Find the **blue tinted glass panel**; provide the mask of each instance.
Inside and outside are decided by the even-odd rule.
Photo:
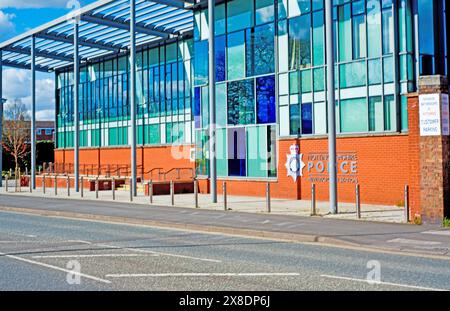
[[[246,73],[247,77],[275,72],[274,41],[274,24],[269,24],[246,30]]]
[[[302,116],[302,134],[306,135],[311,134],[313,133],[313,129],[312,112],[312,105],[311,103],[301,104],[302,108],[301,114]]]
[[[215,45],[216,54],[215,58],[216,76],[216,81],[218,82],[225,81],[226,79],[226,38],[223,34],[223,36],[220,36],[216,37],[215,41],[216,47]]]
[[[262,77],[256,79],[256,84],[257,116],[257,124],[276,123],[276,119],[275,88],[275,76],[270,76],[268,77]]]
[[[244,124],[254,124],[255,122],[254,92],[254,79],[231,82],[228,85],[227,95],[228,99],[228,124],[233,125]]]
[[[208,83],[208,42],[206,39],[205,41],[195,42],[194,46],[195,50],[194,69],[194,81],[195,85],[202,85]]]
[[[196,87],[194,90],[194,99],[193,112],[194,116],[195,128],[200,128],[201,126],[201,119],[200,115],[201,111],[201,89],[200,87]]]

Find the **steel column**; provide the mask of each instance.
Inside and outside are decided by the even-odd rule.
[[[34,34],[31,38],[31,134],[31,176],[31,180],[32,188],[36,189],[36,145],[36,55],[35,46],[36,40]]]
[[[75,180],[74,184],[76,192],[79,192],[79,136],[80,132],[79,123],[79,86],[80,78],[79,45],[79,26],[78,21],[74,20],[74,68],[74,128],[74,168]]]
[[[131,131],[131,184],[130,184],[132,195],[137,196],[137,163],[136,130],[136,33],[135,29],[136,23],[135,0],[130,0],[130,67],[130,97]]]
[[[216,107],[215,103],[216,99],[215,90],[215,84],[216,80],[215,73],[215,0],[208,0],[209,28],[209,99],[209,117],[210,121],[209,132],[209,148],[210,170],[210,185],[211,199],[212,203],[217,203],[217,179],[216,156]]]
[[[327,90],[328,112],[327,116],[328,118],[328,138],[329,160],[329,208],[331,214],[338,214],[337,197],[337,178],[336,155],[336,126],[335,85],[335,70],[334,66],[335,62],[334,48],[333,21],[332,10],[333,8],[331,0],[326,0],[325,11],[326,28],[327,74]]]
[[[2,60],[3,52],[4,51],[0,50],[0,173],[2,172],[3,168],[2,164],[3,158],[3,145],[2,147],[3,139],[3,90],[2,75],[3,65]],[[3,178],[4,177],[0,176],[0,187],[3,187]]]

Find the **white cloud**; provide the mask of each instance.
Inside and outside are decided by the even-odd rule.
[[[55,112],[56,111],[48,109],[50,110],[45,110],[37,111],[36,115],[36,119],[42,121],[54,121],[55,117]]]
[[[9,68],[3,71],[3,97],[7,99],[10,102],[16,99],[20,99],[28,108],[30,111],[31,107],[31,76],[30,72],[26,70],[14,69]],[[54,116],[55,98],[54,99],[55,87],[54,81],[49,74],[38,74],[36,82],[36,100],[37,120],[53,120]]]
[[[15,26],[13,22],[12,21],[15,17],[15,15],[13,14],[4,13],[4,12],[0,10],[0,39],[4,37],[6,35],[11,32],[14,32],[15,28]]]
[[[0,0],[0,8],[14,8],[18,9],[37,8],[66,8],[68,3],[72,1],[69,0]]]

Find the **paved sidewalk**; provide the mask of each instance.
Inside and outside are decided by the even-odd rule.
[[[85,190],[82,199],[80,193],[76,193],[72,187],[69,197],[66,188],[58,188],[56,196],[54,188],[47,188],[45,195],[40,188],[36,189],[31,194],[28,187],[22,187],[20,192],[16,192],[11,180],[8,194],[15,195],[54,198],[94,200],[102,201],[113,202],[113,195],[112,191],[99,191],[97,200],[95,192]],[[376,205],[361,204],[361,220],[401,223],[405,222],[405,215],[403,207]],[[237,212],[256,213],[267,213],[267,206],[266,199],[262,197],[257,197],[235,196],[227,195],[227,207],[229,211]],[[304,200],[295,200],[277,199],[271,198],[271,213],[276,215],[311,216],[311,202]],[[118,202],[131,204],[166,206],[172,206],[171,195],[165,195],[153,196],[153,203],[150,205],[150,198],[146,196],[142,192],[138,192],[138,196],[133,198],[133,202],[130,202],[130,194],[129,190],[117,190],[115,193],[115,201]],[[316,202],[316,215],[326,218],[349,219],[357,219],[356,208],[355,203],[339,203],[339,214],[330,216],[329,211],[328,202]],[[210,195],[198,194],[198,204],[201,209],[214,210],[224,210],[224,199],[222,195],[219,195],[217,204],[211,203]],[[191,208],[195,208],[195,199],[194,194],[176,194],[174,199],[176,207]],[[5,188],[0,188],[0,194],[5,193]]]
[[[349,247],[363,247],[364,249],[387,250],[417,254],[425,254],[450,258],[450,231],[434,226],[417,226],[413,225],[316,217],[303,217],[295,215],[278,215],[262,213],[250,213],[234,212],[201,208],[197,209],[143,204],[133,204],[122,202],[111,202],[103,200],[76,199],[73,195],[71,200],[63,199],[62,194],[60,198],[43,197],[36,193],[31,196],[20,194],[11,195],[2,193],[0,197],[0,211],[26,212],[47,216],[66,217],[122,223],[127,223],[157,227],[172,228],[205,232],[212,232],[314,243],[316,242]]]

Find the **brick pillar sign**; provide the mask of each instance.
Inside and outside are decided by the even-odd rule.
[[[444,217],[449,216],[450,193],[449,184],[450,144],[448,85],[447,77],[441,76],[424,76],[419,79],[419,87],[418,100],[415,100],[416,105],[410,113],[418,114],[418,118],[410,115],[409,119],[419,123],[411,124],[410,135],[410,152],[418,152],[418,155],[410,154],[412,159],[416,158],[419,161],[416,169],[412,164],[411,169],[419,171],[409,173],[416,176],[417,185],[419,189],[415,189],[413,184],[412,189],[420,192],[415,197],[420,201],[415,211],[413,202],[413,213],[412,217],[417,217],[417,213],[419,213],[424,223],[441,224]]]

